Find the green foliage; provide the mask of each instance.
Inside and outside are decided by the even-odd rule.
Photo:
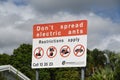
[[[115,80],[120,80],[120,54],[118,54],[117,57],[118,57],[116,61],[116,64],[115,67],[116,65],[115,70],[115,75],[114,73]]]
[[[73,68],[66,68],[66,69],[65,71],[65,67],[63,70],[59,70],[59,72],[56,72],[56,79],[54,80],[79,80],[79,72],[77,71]]]
[[[10,56],[4,53],[5,54],[0,54],[0,65],[5,65],[10,63],[10,59],[9,61],[10,57]]]
[[[40,74],[39,79],[42,80],[50,80],[50,73],[46,70],[48,69],[39,69],[39,76]]]
[[[93,57],[94,65],[94,67],[104,67],[104,62],[105,64],[106,59],[104,55],[104,52],[101,51],[97,49],[94,49],[92,52],[91,56]]]
[[[117,53],[108,50],[102,51],[101,51],[97,49],[91,50],[87,49],[87,65],[85,69],[85,76],[86,80],[120,80],[119,76],[120,72],[120,54],[115,54]],[[14,49],[13,54],[14,55],[0,54],[0,65],[6,65],[10,64],[16,68],[27,76],[32,80],[35,80],[35,70],[33,69],[31,69],[32,49],[32,45],[28,44],[22,44],[16,49]],[[81,68],[55,68],[51,69],[39,69],[39,79],[42,80],[79,80],[80,78],[81,72]],[[110,61],[110,64],[108,65],[104,64],[106,63],[106,57],[104,55],[105,52],[109,57]],[[0,80],[4,80],[2,76],[0,74]],[[113,70],[115,71],[112,71]]]
[[[97,70],[89,79],[90,80],[114,80],[114,75],[113,71],[105,69],[99,69],[101,70]]]
[[[16,49],[14,49],[13,54],[12,56],[11,54],[11,59],[10,57],[11,63],[10,64],[12,65],[26,75],[33,80],[35,79],[35,70],[32,70],[31,67],[31,62],[32,56],[31,58],[32,52],[32,46],[29,44],[21,44],[23,45],[19,45],[21,46]]]

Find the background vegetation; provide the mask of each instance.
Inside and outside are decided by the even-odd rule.
[[[85,68],[85,80],[120,80],[120,76],[119,78],[120,72],[120,53],[117,53],[107,50],[102,51],[98,49],[91,50],[87,49],[87,66]],[[5,53],[1,54],[0,55],[0,65],[7,65],[9,64],[13,66],[20,71],[26,75],[32,80],[35,80],[35,69],[31,69],[32,49],[32,45],[28,44],[22,44],[16,49],[14,49],[13,54],[14,55],[9,55]],[[81,68],[56,68],[52,69],[39,69],[40,80],[80,80],[81,70]],[[104,54],[107,54],[110,60],[110,63],[108,63]],[[3,80],[4,77],[0,75],[0,80]]]

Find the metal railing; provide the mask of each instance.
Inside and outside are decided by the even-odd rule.
[[[13,67],[14,66],[8,65],[3,65],[1,66],[0,67],[0,72],[8,70],[8,71],[12,71],[14,74],[18,75],[21,79],[26,80],[32,80],[30,79],[22,73]]]

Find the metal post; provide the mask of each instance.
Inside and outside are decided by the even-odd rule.
[[[39,71],[40,70],[36,69],[36,80],[39,80]]]
[[[104,54],[104,55],[106,58],[106,63],[109,64],[110,64],[110,62],[109,58],[107,54]]]
[[[85,71],[84,73],[84,67],[82,67],[81,70],[81,80],[84,80],[85,76],[84,78]]]

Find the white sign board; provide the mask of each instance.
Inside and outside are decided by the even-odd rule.
[[[32,59],[32,68],[45,68],[68,67],[85,67],[86,65],[86,60],[87,42],[87,20],[81,20],[77,21],[63,22],[55,23],[41,24],[37,24],[33,26],[33,42]]]

